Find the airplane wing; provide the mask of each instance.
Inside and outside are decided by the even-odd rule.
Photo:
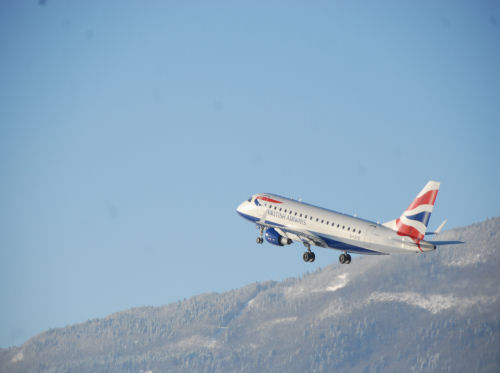
[[[281,235],[296,241],[302,241],[303,243],[307,243],[311,245],[327,248],[328,246],[324,240],[311,232],[307,230],[296,230],[298,229],[289,230],[285,228],[275,228],[276,231]]]

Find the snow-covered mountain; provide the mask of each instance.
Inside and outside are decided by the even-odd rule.
[[[185,301],[160,307],[135,308],[83,323],[41,333],[19,347],[0,350],[0,372],[7,372],[167,372],[321,372],[340,371],[351,372],[400,371],[500,372],[500,217],[462,228],[446,231],[440,235],[439,240],[463,240],[466,244],[440,248],[437,252],[421,255],[356,257],[351,266],[334,264],[313,273],[279,282],[256,283],[221,294],[204,294]]]

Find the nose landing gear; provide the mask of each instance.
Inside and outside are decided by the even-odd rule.
[[[257,225],[257,227],[260,231],[260,235],[261,236],[257,237],[256,241],[258,244],[262,244],[263,242],[263,235],[265,227],[263,226],[261,226]]]

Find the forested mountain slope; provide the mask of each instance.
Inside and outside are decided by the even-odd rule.
[[[41,333],[19,347],[0,350],[0,372],[102,372],[225,372],[232,371],[255,372],[328,372],[332,371],[357,372],[408,371],[499,372],[500,366],[500,218],[494,218],[466,227],[447,231],[440,235],[439,240],[463,240],[466,244],[439,248],[436,252],[418,255],[355,257],[352,264],[340,266],[336,263],[300,278],[254,284],[221,294],[204,294],[185,301],[160,307],[135,308],[83,323]]]

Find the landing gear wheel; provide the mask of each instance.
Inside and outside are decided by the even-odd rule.
[[[258,237],[256,240],[256,241],[258,244],[262,244],[263,242],[263,238],[262,237]]]
[[[304,262],[314,262],[315,260],[315,256],[314,252],[307,251],[303,253],[303,258]]]
[[[303,258],[304,262],[309,262],[310,258],[310,253],[306,251],[306,252],[303,253]]]
[[[311,262],[311,263],[315,261],[315,254],[314,252],[310,252],[309,254],[310,258],[309,257],[309,262]]]
[[[350,264],[351,260],[351,256],[349,254],[345,253],[346,254],[342,254],[339,256],[339,260],[340,264]]]

